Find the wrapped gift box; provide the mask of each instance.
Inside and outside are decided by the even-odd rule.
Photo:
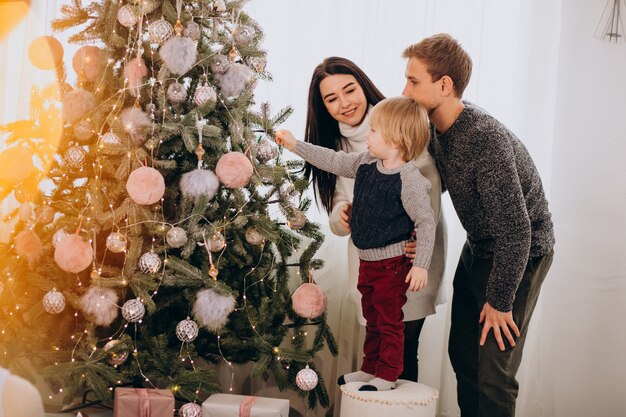
[[[247,417],[289,417],[290,400],[261,397],[253,397],[240,395],[224,394],[212,394],[202,405],[202,417]]]
[[[114,417],[173,417],[175,406],[174,398],[170,390],[135,388],[125,388],[119,387],[115,389],[114,402]]]

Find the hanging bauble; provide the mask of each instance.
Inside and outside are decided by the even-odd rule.
[[[294,292],[292,296],[292,305],[295,312],[301,317],[309,319],[314,319],[322,315],[326,309],[327,305],[327,297],[322,288],[314,283],[303,283]]]
[[[114,253],[118,253],[122,252],[126,249],[127,245],[127,239],[125,235],[119,232],[113,232],[108,235],[106,242],[106,246],[108,250]]]
[[[121,144],[121,141],[118,135],[113,132],[112,130],[101,136],[100,142],[101,144],[106,145],[116,145]]]
[[[139,260],[139,267],[142,272],[146,274],[154,274],[158,273],[161,268],[162,262],[160,256],[151,250],[150,252],[147,252],[142,255]]]
[[[121,112],[119,117],[123,128],[131,137],[135,146],[141,146],[145,141],[148,133],[152,127],[152,121],[148,115],[138,107],[133,106],[125,109]]]
[[[175,248],[179,248],[183,246],[187,243],[188,239],[185,229],[178,227],[171,227],[166,234],[166,240],[169,246]]]
[[[225,12],[227,9],[226,5],[224,0],[214,0],[213,5],[214,10],[221,13],[221,12]]]
[[[11,187],[22,182],[30,176],[34,169],[31,152],[22,147],[15,146],[7,149],[0,153],[0,182],[5,184]]]
[[[53,247],[55,247],[56,248],[61,240],[69,234],[63,229],[58,229],[53,235],[52,241]]]
[[[151,43],[160,45],[173,35],[174,32],[171,24],[163,18],[159,20],[155,21],[150,24],[148,28],[149,38]]]
[[[126,78],[127,83],[127,87],[132,95],[136,97],[140,95],[140,89],[143,83],[143,79],[148,73],[148,69],[144,61],[141,57],[136,57],[127,63],[124,68],[124,74]]]
[[[32,207],[30,203],[22,203],[19,208],[18,211],[18,215],[19,219],[23,222],[26,222],[31,219],[33,211]]]
[[[133,27],[137,22],[139,18],[135,13],[132,6],[128,5],[125,5],[118,9],[117,18],[120,24],[128,28]]]
[[[51,291],[47,292],[43,298],[43,306],[45,311],[51,314],[59,314],[64,310],[65,306],[65,298],[62,293],[53,288]]]
[[[196,42],[187,37],[176,36],[172,36],[162,45],[158,53],[170,72],[176,75],[182,75],[189,71],[196,62],[197,54],[197,49]]]
[[[199,405],[195,403],[185,403],[187,404],[183,404],[179,410],[178,415],[180,417],[202,417],[202,407]]]
[[[163,197],[165,190],[165,182],[163,177],[160,172],[153,168],[149,167],[139,167],[130,174],[126,184],[126,188],[129,195],[136,204],[143,205],[150,205],[156,203]]]
[[[220,90],[223,96],[228,97],[235,98],[239,96],[250,82],[254,79],[255,72],[243,64],[232,62],[224,55],[218,54],[213,57],[213,61],[211,64],[211,68],[215,78],[220,86]]]
[[[94,46],[87,45],[78,49],[73,58],[72,63],[73,68],[77,75],[81,78],[91,82],[95,81],[100,71],[101,57],[101,49]]]
[[[255,31],[252,27],[246,26],[238,26],[233,32],[233,37],[237,45],[242,46],[246,46],[253,40],[255,35]]]
[[[16,200],[20,203],[31,202],[35,200],[36,196],[39,192],[38,188],[34,188],[36,187],[28,184],[24,184],[18,187],[13,187],[14,191],[14,196]],[[4,182],[4,178],[2,178],[3,171],[3,167],[5,166],[4,162],[6,162],[0,153],[0,182]],[[26,160],[31,162],[33,158],[30,158]],[[32,161],[31,163],[32,168]],[[28,164],[28,162],[25,163]]]
[[[228,188],[240,188],[245,186],[249,183],[253,173],[253,168],[252,164],[247,156],[240,152],[230,152],[221,156],[216,165],[216,174],[221,183]]]
[[[51,206],[47,205],[42,205],[37,211],[37,221],[43,224],[47,224],[51,223],[54,219],[55,213],[54,209]]]
[[[57,39],[51,36],[41,36],[34,39],[30,44],[28,50],[29,61],[37,68],[45,70],[51,70],[57,68],[61,63],[63,59],[63,53],[64,55],[63,47]]]
[[[267,64],[267,62],[266,58],[262,56],[257,56],[259,57],[248,57],[244,60],[248,66],[258,73],[264,72]]]
[[[199,41],[201,34],[201,29],[199,24],[191,20],[185,23],[185,27],[182,33],[184,37],[188,37],[195,41]]]
[[[109,327],[118,316],[118,305],[117,307],[118,297],[116,291],[110,288],[103,288],[96,286],[92,286],[87,291],[80,299],[80,307],[90,321],[99,326]]]
[[[287,222],[289,227],[295,230],[301,229],[306,224],[307,220],[306,215],[301,211],[296,209],[292,209],[288,215]]]
[[[180,187],[181,191],[185,197],[197,198],[201,195],[206,195],[210,201],[216,194],[219,187],[219,180],[213,171],[205,169],[196,169],[182,175],[180,183]]]
[[[308,363],[305,368],[299,371],[296,376],[296,383],[299,388],[304,391],[311,391],[317,386],[318,382],[318,377],[317,373],[313,370],[309,368]]]
[[[263,235],[254,227],[250,227],[246,230],[245,235],[246,241],[252,245],[259,245],[263,243],[265,239]]]
[[[209,243],[209,248],[211,252],[218,252],[222,250],[226,245],[226,240],[222,233],[218,231],[216,231],[211,237],[208,243]]]
[[[93,260],[93,252],[91,244],[83,240],[81,236],[77,234],[69,234],[60,240],[57,245],[55,250],[54,259],[60,268],[67,272],[74,273],[78,273],[84,270],[90,266]]]
[[[139,5],[139,10],[141,14],[148,14],[152,12],[158,8],[161,2],[160,1],[158,2],[154,0],[141,0],[133,2],[136,3]]]
[[[213,87],[206,84],[205,85],[198,87],[195,92],[194,97],[194,101],[199,107],[209,102],[213,103],[217,101],[217,94]]]
[[[64,159],[68,166],[72,168],[78,168],[82,167],[82,166],[85,161],[86,153],[82,147],[78,145],[74,145],[67,150],[64,156]]]
[[[62,106],[62,118],[65,123],[74,124],[84,116],[95,108],[96,101],[94,96],[92,93],[82,89],[77,89],[68,93],[63,97]]]
[[[193,314],[199,324],[211,331],[218,332],[222,329],[226,322],[230,313],[235,309],[236,301],[232,295],[223,295],[218,293],[212,289],[205,289],[198,292],[196,300],[193,307]]]
[[[22,230],[14,239],[15,250],[18,256],[25,258],[28,261],[29,269],[33,270],[43,254],[43,246],[41,241],[37,234],[32,230],[26,229],[28,230]]]
[[[122,365],[126,361],[129,356],[129,352],[125,349],[115,348],[119,344],[119,340],[113,339],[108,342],[104,345],[103,350],[107,352],[109,356],[108,361],[110,364],[116,367]]]
[[[91,121],[87,119],[84,119],[75,124],[74,129],[74,136],[78,141],[83,142],[87,142],[93,137],[95,133],[93,129]]]
[[[187,98],[187,88],[182,84],[176,82],[171,84],[170,84],[167,90],[167,96],[169,100],[173,103],[180,103],[184,102]]]
[[[179,340],[189,343],[196,339],[198,332],[198,325],[194,321],[187,317],[187,319],[179,322],[176,327],[176,334]]]
[[[260,163],[266,163],[273,159],[277,157],[278,153],[278,148],[274,145],[273,141],[263,138],[253,149],[253,154]]]
[[[123,318],[129,322],[134,323],[139,322],[144,317],[145,311],[145,307],[143,303],[139,299],[135,298],[136,299],[131,299],[125,302],[122,308],[122,314]]]

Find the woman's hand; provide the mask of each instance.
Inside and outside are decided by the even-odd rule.
[[[276,132],[275,139],[278,144],[283,146],[290,150],[295,149],[297,140],[291,132],[287,130],[277,130]]]
[[[415,257],[416,249],[416,245],[415,238],[416,234],[414,230],[411,236],[411,238],[405,245],[404,250],[405,256],[410,259],[414,259]]]
[[[426,269],[419,267],[413,266],[407,275],[405,282],[409,283],[409,291],[418,291],[422,289],[426,286],[428,279],[428,273]]]
[[[349,223],[351,215],[352,209],[352,204],[350,203],[345,203],[341,209],[340,214],[340,223],[344,228],[347,232],[351,232],[351,229]]]

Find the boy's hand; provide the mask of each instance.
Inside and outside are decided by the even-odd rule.
[[[283,146],[290,150],[296,149],[295,148],[297,140],[290,131],[286,130],[277,130],[276,132],[275,139],[278,144]]]
[[[340,212],[340,223],[348,233],[349,232],[351,231],[349,223],[350,217],[351,217],[352,205],[351,203],[345,203],[342,208]]]
[[[424,268],[413,266],[407,275],[405,282],[409,283],[409,291],[418,291],[422,289],[426,286],[428,279],[428,271]]]

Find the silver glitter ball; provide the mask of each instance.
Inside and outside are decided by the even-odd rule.
[[[255,33],[254,29],[250,27],[246,26],[238,26],[233,32],[233,37],[237,45],[246,46],[254,39]]]
[[[213,87],[205,84],[205,85],[198,87],[195,92],[194,97],[194,101],[198,106],[202,106],[208,102],[217,102],[217,96],[216,92]]]
[[[174,31],[172,26],[169,22],[162,18],[161,20],[158,20],[151,23],[148,28],[149,38],[151,43],[160,45],[162,44],[173,35]]]
[[[171,227],[166,234],[166,240],[169,245],[174,248],[179,248],[183,246],[187,243],[188,239],[186,232],[183,228],[179,227]]]
[[[112,365],[116,367],[122,365],[127,359],[129,355],[129,352],[125,350],[120,350],[115,348],[116,345],[119,344],[119,340],[113,339],[108,342],[103,346],[103,350],[107,352],[109,357],[108,362]]]
[[[316,387],[318,383],[318,375],[314,370],[310,369],[307,364],[306,367],[298,372],[296,376],[296,383],[299,388],[304,391],[310,391]]]
[[[179,411],[178,416],[181,417],[201,417],[202,415],[202,410],[201,406],[195,403],[187,403],[183,405],[182,405]]]
[[[176,82],[169,85],[167,92],[167,96],[170,101],[174,103],[181,103],[185,101],[187,97],[187,88],[182,84]]]
[[[101,143],[105,145],[116,145],[121,143],[119,136],[111,131],[109,131],[101,137]]]
[[[122,252],[126,249],[127,245],[127,240],[125,235],[119,232],[113,232],[109,234],[106,240],[106,245],[107,249],[114,253],[118,253]]]
[[[300,210],[294,209],[289,215],[287,221],[288,226],[293,229],[297,230],[302,228],[307,223],[307,219],[304,213]]]
[[[145,253],[140,257],[139,262],[139,267],[142,272],[148,274],[156,274],[161,268],[162,262],[160,257],[155,252],[152,251]]]
[[[47,292],[43,298],[43,306],[45,311],[51,314],[59,314],[64,310],[65,306],[65,298],[62,293],[53,288],[51,291]]]
[[[258,57],[247,57],[245,60],[246,64],[256,72],[260,73],[266,70],[267,61],[265,57],[260,56]]]
[[[250,227],[246,230],[245,235],[246,241],[252,245],[260,245],[265,240],[263,235],[254,227]]]
[[[187,319],[179,322],[176,327],[176,334],[179,340],[183,342],[191,342],[196,339],[199,330],[198,326],[194,321],[187,317]]]
[[[123,318],[129,322],[134,323],[139,322],[144,317],[145,311],[145,307],[143,303],[138,299],[130,299],[123,304],[122,310],[122,314]]]
[[[67,150],[64,156],[64,160],[70,167],[75,168],[80,168],[83,164],[85,160],[86,153],[82,147],[77,145],[74,145]]]
[[[128,5],[125,5],[118,9],[117,18],[119,23],[128,28],[132,27],[138,22],[138,17],[133,10],[132,6]]]
[[[193,21],[190,21],[186,22],[182,35],[191,38],[192,40],[197,41],[200,39],[201,33],[201,29],[199,24]]]
[[[272,141],[265,138],[255,145],[253,151],[254,155],[258,161],[262,163],[266,163],[275,158],[278,154],[278,148],[274,145]]]
[[[209,248],[211,252],[218,252],[222,250],[226,245],[226,241],[224,237],[221,232],[218,231],[213,234],[209,241]]]

